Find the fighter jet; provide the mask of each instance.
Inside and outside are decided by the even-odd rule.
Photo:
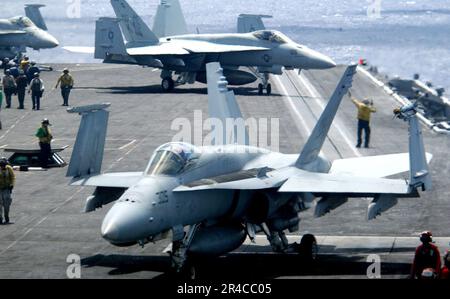
[[[45,5],[26,5],[25,10],[27,16],[21,16],[0,20],[0,57],[2,58],[6,57],[11,58],[15,57],[19,53],[26,52],[26,48],[31,48],[35,50],[54,48],[60,44],[55,37],[46,32],[47,28],[39,9]]]
[[[95,193],[86,200],[85,212],[91,212],[111,202],[116,202],[104,218],[101,230],[102,237],[115,246],[141,245],[171,236],[172,240],[171,257],[174,269],[182,271],[192,257],[219,256],[239,248],[247,237],[253,240],[258,232],[264,233],[275,252],[285,253],[296,248],[287,242],[285,231],[296,232],[299,228],[299,213],[313,206],[316,200],[315,215],[320,217],[343,204],[350,198],[372,198],[368,208],[368,219],[372,219],[394,206],[398,198],[419,196],[418,189],[429,190],[432,184],[427,165],[432,156],[425,153],[420,126],[416,114],[415,106],[406,106],[396,110],[396,115],[409,123],[409,153],[328,161],[320,152],[343,97],[351,86],[353,76],[356,71],[356,65],[350,65],[343,75],[308,140],[299,154],[282,154],[249,145],[245,127],[240,126],[237,134],[222,135],[219,128],[214,142],[209,146],[197,146],[181,142],[171,142],[156,149],[144,171],[120,173],[101,173],[101,169],[108,118],[107,104],[73,108],[68,112],[83,115],[67,174],[73,186],[96,186]],[[228,90],[226,80],[218,63],[208,63],[207,67],[209,116],[214,119],[234,121],[243,118],[233,92]],[[311,257],[315,256],[316,241],[313,235],[305,235],[300,245],[301,251]],[[409,179],[386,179],[386,177],[409,171]]]
[[[230,85],[242,85],[252,83],[258,79],[252,74],[241,70],[238,67],[256,67],[260,73],[264,74],[263,82],[259,87],[260,94],[265,90],[269,95],[272,89],[269,80],[269,74],[282,74],[283,69],[325,69],[337,66],[330,58],[307,47],[296,43],[280,32],[272,30],[266,30],[249,33],[221,34],[187,34],[164,37],[160,38],[153,32],[149,28],[125,0],[110,0],[118,18],[100,18],[96,24],[96,37],[95,48],[64,47],[69,51],[87,53],[95,53],[95,58],[103,59],[105,63],[127,63],[153,67],[162,69],[161,75],[162,81],[161,86],[164,91],[171,91],[175,86],[190,83],[199,82],[206,83],[205,64],[209,62],[220,62],[224,69],[224,73]],[[174,73],[179,75],[175,82],[173,78]],[[167,17],[157,17],[156,20],[163,19],[167,20]],[[161,5],[167,5],[168,0],[164,0]],[[181,25],[184,32],[184,20]],[[126,37],[125,43],[122,34]]]

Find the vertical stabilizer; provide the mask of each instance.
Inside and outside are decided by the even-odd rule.
[[[79,113],[82,117],[72,154],[66,177],[76,177],[74,178],[85,177],[100,174],[101,170],[108,122],[109,112],[104,109],[109,108],[110,104],[98,104],[100,105],[95,105],[79,107],[75,107],[67,110],[70,113]]]
[[[153,32],[159,37],[163,37],[188,34],[185,18],[182,11],[181,6],[178,0],[161,0],[157,10],[157,13],[154,20],[153,28]]]
[[[262,15],[246,14],[242,14],[238,16],[237,27],[237,32],[240,33],[247,33],[256,31],[261,30],[265,30],[266,28],[263,21],[263,18],[272,18],[272,16],[268,15]]]
[[[228,83],[223,75],[223,70],[220,65],[220,63],[215,62],[206,64],[207,75],[208,97],[209,118],[220,120],[223,131],[222,140],[216,140],[214,145],[233,144],[248,145],[249,143],[248,133],[238,104],[233,91],[229,91],[227,87]],[[233,122],[233,131],[227,130],[227,124]]]
[[[108,55],[112,54],[123,55],[127,55],[126,49],[121,30],[120,29],[118,20],[114,18],[101,18],[96,22],[95,43],[95,58],[100,59],[105,59]]]
[[[303,169],[309,164],[314,162],[318,157],[325,141],[330,128],[342,100],[342,99],[352,85],[353,77],[356,72],[357,64],[348,66],[329,101],[326,107],[318,121],[311,135],[305,145],[296,163],[296,167]]]
[[[25,7],[25,13],[28,18],[39,28],[43,30],[47,31],[48,29],[40,11],[40,8],[45,7],[45,5],[39,4],[26,4]]]
[[[159,38],[151,31],[147,25],[142,19],[132,8],[127,1],[123,0],[111,0],[111,4],[115,12],[117,18],[120,22],[120,26],[127,42],[127,47],[139,47],[144,46],[155,45],[159,44]]]
[[[428,162],[433,157],[425,152],[422,133],[417,115],[416,105],[410,104],[394,111],[394,112],[398,118],[408,121],[409,125],[409,149],[410,171],[410,184],[411,188],[422,188],[423,190],[427,190],[431,189],[432,185],[431,177],[429,171]]]

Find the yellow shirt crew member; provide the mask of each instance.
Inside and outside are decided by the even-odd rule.
[[[376,112],[377,111],[375,107],[374,108],[368,100],[366,100],[363,102],[361,102],[354,98],[352,98],[352,101],[358,109],[358,115],[357,117],[358,119],[370,122],[371,118],[371,114]]]
[[[365,148],[369,148],[370,139],[371,131],[370,123],[371,119],[371,114],[376,112],[376,108],[373,106],[373,102],[366,99],[364,101],[360,101],[353,97],[349,91],[349,95],[353,103],[354,103],[358,110],[357,118],[358,118],[357,141],[356,148],[360,148],[362,144],[362,134],[364,130],[365,136]]]
[[[6,158],[1,158],[0,161],[0,224],[3,224],[3,215],[5,220],[5,225],[10,223],[9,217],[9,213],[12,200],[11,194],[15,184],[15,176],[13,168],[9,165]]]
[[[0,168],[0,190],[8,189],[8,190],[15,186],[15,174],[13,168],[9,165],[5,165],[5,168],[1,167]]]

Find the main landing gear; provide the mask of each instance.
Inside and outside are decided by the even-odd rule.
[[[276,231],[270,230],[268,226],[264,222],[259,226],[266,236],[272,248],[272,251],[278,253],[297,253],[303,262],[311,263],[317,260],[318,254],[318,247],[316,239],[314,235],[310,234],[306,234],[301,238],[300,245],[296,242],[292,244],[289,244],[287,237],[284,231]],[[255,233],[258,229],[250,226],[253,224],[247,224],[247,231],[250,238],[254,240]]]
[[[196,82],[196,78],[197,74],[196,72],[182,72],[177,75],[179,75],[177,79],[175,80],[172,79],[173,71],[163,70],[161,73],[162,82],[161,85],[163,91],[165,92],[169,92],[173,91],[176,86],[178,86],[186,84],[192,84]]]
[[[165,92],[169,92],[174,90],[175,85],[175,81],[170,77],[165,77],[167,78],[163,78],[161,85],[163,91]]]
[[[261,77],[262,83],[261,82],[258,86],[258,93],[259,95],[263,95],[265,90],[267,95],[271,95],[272,91],[272,87],[270,83],[269,82],[269,74],[267,73],[263,73]]]

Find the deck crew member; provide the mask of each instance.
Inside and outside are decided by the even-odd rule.
[[[9,224],[10,222],[9,214],[10,208],[12,202],[12,198],[11,194],[14,187],[15,181],[15,176],[14,171],[8,163],[7,159],[3,157],[0,160],[0,224]],[[3,215],[5,221],[3,223]]]
[[[27,92],[31,93],[32,100],[33,110],[40,110],[40,101],[45,89],[43,81],[40,78],[39,72],[34,74],[34,79],[31,81],[29,91]]]
[[[41,126],[37,131],[35,135],[35,136],[39,138],[39,143],[41,154],[40,152],[40,157],[41,167],[45,169],[46,168],[48,168],[48,163],[52,153],[51,152],[51,142],[53,138],[53,136],[49,128],[51,125],[48,119],[44,119],[42,122]]]
[[[56,88],[58,88],[59,83],[60,85],[61,89],[61,93],[63,100],[63,102],[62,106],[69,106],[69,99],[70,93],[74,85],[74,81],[73,77],[69,74],[69,69],[65,68],[62,75],[59,78],[55,87]]]
[[[358,114],[357,116],[358,120],[357,139],[357,143],[356,148],[360,148],[362,144],[362,133],[364,130],[365,138],[365,145],[364,143],[365,148],[369,148],[371,131],[370,122],[371,118],[371,114],[376,112],[376,108],[374,107],[373,102],[368,99],[361,101],[353,97],[349,91],[349,95],[352,101],[358,109]]]
[[[441,259],[439,250],[432,242],[432,233],[428,231],[425,231],[420,234],[420,240],[422,243],[416,250],[414,259],[411,270],[411,278],[422,278],[422,274],[424,270],[430,268],[434,270],[436,276],[439,276],[441,265]]]
[[[11,105],[11,102],[12,96],[16,91],[16,85],[15,80],[11,73],[10,69],[9,69],[5,71],[5,75],[2,80],[3,84],[3,90],[5,95],[6,103],[6,108],[10,109]]]

